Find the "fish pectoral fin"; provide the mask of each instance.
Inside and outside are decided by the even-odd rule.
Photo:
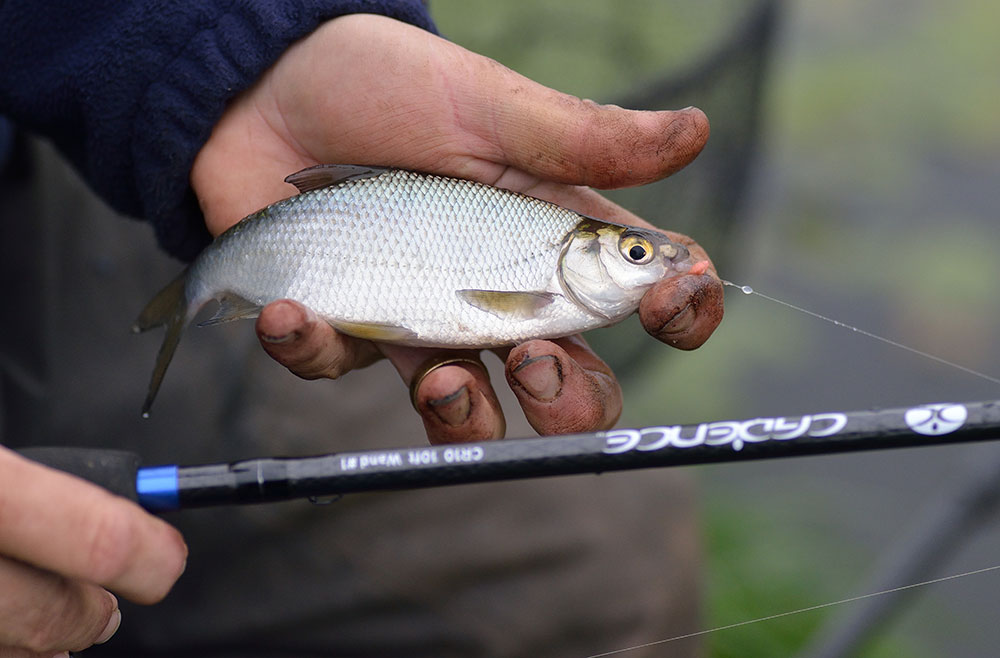
[[[417,338],[417,334],[409,328],[394,325],[364,322],[356,322],[341,320],[336,320],[327,318],[327,322],[338,331],[362,339],[376,341],[396,343],[409,343]]]
[[[252,319],[258,317],[262,307],[258,304],[233,293],[228,293],[219,298],[220,306],[212,317],[198,324],[199,327],[211,326],[242,319]]]
[[[555,297],[555,293],[540,291],[497,291],[469,289],[455,291],[459,298],[474,307],[494,315],[502,319],[527,319],[532,317],[541,309],[551,303]]]
[[[345,183],[349,181],[378,176],[386,172],[388,168],[351,165],[325,164],[307,168],[292,174],[285,178],[285,182],[295,185],[301,194],[322,188]]]

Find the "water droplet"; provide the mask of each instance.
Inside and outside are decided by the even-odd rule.
[[[752,287],[748,285],[742,285],[744,286],[740,286],[740,290],[745,294],[748,295],[753,294],[754,291]]]

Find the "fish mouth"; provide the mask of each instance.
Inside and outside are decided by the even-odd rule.
[[[690,252],[687,247],[666,238],[659,247],[660,254],[670,265],[674,270],[684,274],[693,265],[690,261]]]
[[[674,265],[680,264],[680,261],[690,261],[690,251],[683,245],[675,243],[671,244],[677,252],[669,259]]]

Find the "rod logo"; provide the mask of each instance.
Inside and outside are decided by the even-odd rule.
[[[938,436],[951,433],[963,426],[968,416],[968,410],[963,404],[929,404],[909,409],[904,413],[904,419],[908,427],[917,433],[928,436]]]
[[[741,421],[722,421],[703,423],[696,426],[662,426],[637,429],[625,429],[608,432],[605,436],[606,442],[604,454],[616,454],[635,450],[645,452],[669,448],[690,448],[704,445],[709,446],[730,445],[734,451],[739,451],[748,443],[759,443],[772,440],[790,440],[805,436],[817,438],[831,436],[841,432],[848,422],[847,415],[840,413],[822,413],[798,417],[758,418]]]

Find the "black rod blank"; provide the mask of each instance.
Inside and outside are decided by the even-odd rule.
[[[873,411],[833,412],[787,417],[764,417],[735,421],[717,421],[687,425],[669,425],[550,437],[350,452],[303,458],[263,458],[229,463],[177,468],[176,508],[239,503],[254,503],[307,497],[318,498],[363,491],[405,489],[535,477],[726,462],[1000,439],[1000,401],[981,402],[933,404]]]
[[[992,440],[1000,438],[1000,401],[979,402],[931,404],[871,411],[838,412],[624,429],[569,435],[460,444],[346,452],[310,457],[273,457],[207,465],[138,467],[138,457],[105,459],[112,451],[54,448],[21,450],[25,456],[70,472],[132,498],[153,511],[220,505],[258,503],[301,498],[325,498],[354,492],[407,489],[513,479],[739,461]]]

